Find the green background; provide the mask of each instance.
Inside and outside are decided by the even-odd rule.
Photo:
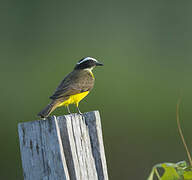
[[[83,112],[95,110],[100,110],[101,116],[109,176],[111,180],[134,180],[146,179],[154,164],[162,162],[176,162],[187,158],[177,130],[176,121],[176,105],[178,98],[182,96],[181,116],[184,133],[188,144],[192,149],[192,110],[192,85],[191,81],[192,69],[192,1],[164,1],[90,1],[46,1],[36,0],[30,1],[14,0],[3,0],[0,6],[0,20],[1,24],[0,31],[0,113],[1,117],[0,126],[0,179],[19,180],[23,179],[18,141],[17,126],[18,122],[30,121],[38,119],[36,114],[49,102],[48,98],[65,75],[71,71],[78,60],[86,56],[93,56],[106,65],[94,70],[96,81],[95,86],[91,93],[81,102],[80,107]],[[61,115],[67,112],[65,108],[55,110],[54,115]]]

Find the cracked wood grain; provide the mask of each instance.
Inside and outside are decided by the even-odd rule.
[[[55,117],[51,117],[44,120],[22,123],[18,125],[20,143],[20,147],[24,178],[26,180],[58,180],[108,180],[107,169],[103,142],[101,125],[100,116],[98,111],[92,111],[94,112],[89,112],[82,115],[76,114],[72,114],[64,116]]]

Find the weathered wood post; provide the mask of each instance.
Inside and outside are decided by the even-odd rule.
[[[94,110],[93,112],[89,112],[82,115],[77,114],[73,114],[57,117],[53,116],[44,120],[40,120],[31,122],[21,123],[18,125],[19,139],[24,178],[26,180],[108,180],[107,168],[103,143],[101,124],[99,112]]]

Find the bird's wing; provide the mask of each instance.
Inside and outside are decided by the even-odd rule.
[[[94,78],[88,73],[90,72],[78,71],[73,71],[73,72],[67,75],[64,79],[59,85],[52,96],[49,98],[54,99],[58,99],[63,97],[67,97],[71,95],[77,94],[83,92],[88,91],[93,88],[94,82]]]

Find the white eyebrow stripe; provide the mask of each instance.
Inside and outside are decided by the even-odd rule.
[[[80,64],[88,60],[92,60],[96,62],[99,62],[97,60],[91,57],[87,57],[85,58],[81,61],[76,64]]]

